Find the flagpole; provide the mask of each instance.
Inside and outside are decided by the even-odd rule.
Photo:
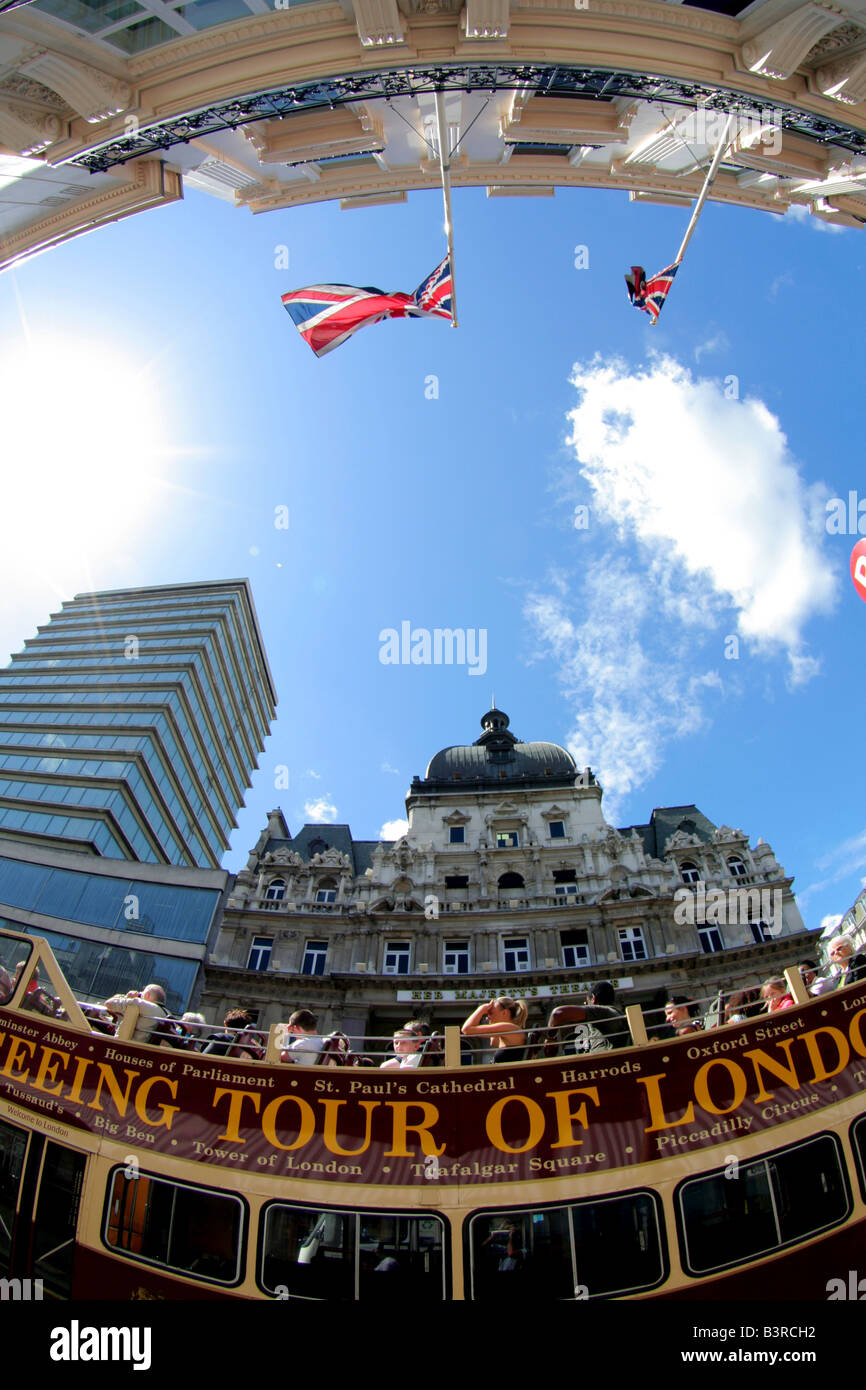
[[[452,327],[458,326],[454,271],[453,227],[452,223],[449,137],[445,117],[444,94],[438,90],[435,95],[441,179],[442,183],[446,234],[451,276],[451,293]]]
[[[700,194],[696,203],[683,240],[675,260],[674,264],[679,265],[682,261],[691,238],[697,225],[698,220],[716,175],[723,156],[727,149],[731,130],[736,120],[736,114],[731,114],[728,119],[711,163]]]

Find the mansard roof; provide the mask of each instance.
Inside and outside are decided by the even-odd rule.
[[[717,827],[693,804],[668,807],[658,807],[653,810],[649,823],[618,828],[623,836],[634,830],[641,836],[645,852],[653,858],[663,858],[667,841],[679,830],[695,836],[704,843],[710,842]]]
[[[324,849],[334,849],[349,857],[356,876],[363,874],[367,868],[372,866],[372,856],[380,841],[354,841],[349,825],[343,824],[326,824],[306,823],[295,836],[279,837],[269,837],[261,851],[262,855],[280,850],[289,850],[299,855],[306,864]]]

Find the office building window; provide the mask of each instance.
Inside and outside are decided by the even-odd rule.
[[[495,847],[498,849],[519,847],[519,833],[515,830],[495,831]]]
[[[470,969],[469,943],[465,941],[445,941],[444,946],[444,974],[468,974]]]
[[[256,971],[265,971],[269,969],[273,942],[272,938],[254,937],[250,950],[247,968]]]
[[[305,975],[313,975],[320,976],[324,974],[328,947],[327,941],[306,941],[302,963],[301,973]]]
[[[529,946],[527,938],[512,937],[503,939],[503,959],[504,969],[509,972],[524,971],[530,968]]]
[[[620,951],[623,961],[630,962],[645,960],[647,956],[647,952],[642,927],[618,928]]]
[[[385,946],[384,967],[384,973],[395,974],[408,974],[410,967],[411,948],[409,942],[390,942]]]
[[[562,957],[564,966],[568,968],[576,968],[588,965],[590,960],[588,940],[588,931],[584,929],[561,932]]]

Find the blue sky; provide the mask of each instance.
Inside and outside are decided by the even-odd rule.
[[[0,320],[15,530],[4,546],[0,649],[15,652],[61,599],[81,590],[249,575],[280,698],[278,717],[225,863],[239,868],[273,805],[281,804],[293,831],[319,811],[368,839],[404,815],[405,789],[441,746],[474,740],[493,691],[520,738],[561,741],[601,776],[608,815],[619,826],[646,820],[654,806],[695,802],[711,819],[768,840],[792,877],[808,927],[847,908],[866,876],[859,681],[866,610],[847,574],[855,536],[826,533],[826,499],[866,488],[860,453],[864,342],[856,294],[866,257],[862,233],[709,205],[657,330],[627,304],[622,273],[638,260],[653,272],[673,259],[688,215],[679,209],[629,205],[625,194],[560,190],[554,199],[486,199],[482,189],[454,192],[459,330],[437,321],[376,324],[321,361],[312,356],[279,303],[282,291],[323,280],[411,290],[443,255],[440,198],[416,193],[405,206],[342,213],[331,204],[254,217],[192,192],[182,203],[115,224],[34,259],[0,278]],[[380,633],[407,620],[416,628],[485,629],[487,667],[382,664]],[[276,507],[289,507],[289,529],[275,527]],[[588,527],[575,528],[576,506],[588,506]],[[274,788],[280,766],[288,767],[289,789]],[[8,363],[25,372],[16,390]]]

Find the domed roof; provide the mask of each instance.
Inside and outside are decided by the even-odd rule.
[[[530,782],[547,784],[555,783],[573,785],[577,770],[574,760],[567,750],[551,742],[521,742],[509,729],[509,717],[494,707],[481,718],[484,733],[474,744],[450,746],[438,752],[430,761],[424,779],[414,785],[432,788],[430,784],[479,783],[498,784],[517,781],[523,784]]]

